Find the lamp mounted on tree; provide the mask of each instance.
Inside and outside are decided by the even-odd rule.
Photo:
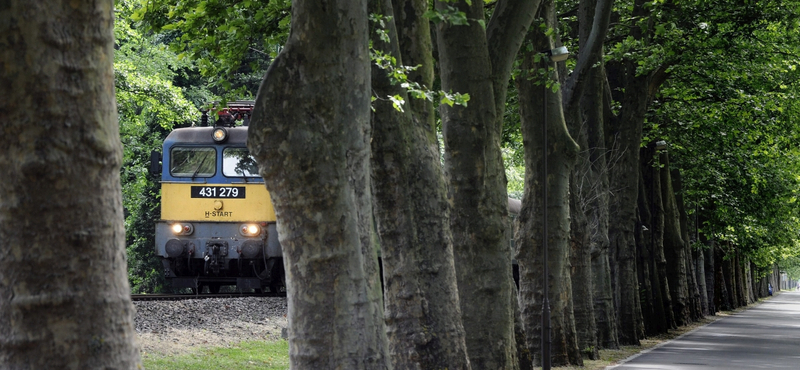
[[[541,348],[542,352],[541,363],[543,370],[551,370],[551,315],[549,299],[549,290],[548,245],[548,214],[547,210],[548,188],[548,172],[547,113],[547,80],[543,84],[543,119],[542,123],[543,151],[543,190],[542,195],[543,223],[542,246],[543,282],[542,321]],[[564,61],[569,58],[569,52],[565,46],[561,46],[541,53],[545,55],[554,63]]]

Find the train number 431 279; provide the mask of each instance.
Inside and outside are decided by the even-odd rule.
[[[191,186],[191,198],[245,198],[245,187],[209,186]]]

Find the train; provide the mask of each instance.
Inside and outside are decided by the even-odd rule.
[[[233,286],[237,292],[285,293],[286,289],[282,252],[276,227],[276,215],[265,183],[258,171],[258,166],[246,147],[248,125],[255,101],[228,102],[227,107],[211,112],[215,119],[211,123],[208,111],[204,111],[198,126],[173,129],[164,140],[162,151],[151,152],[150,173],[160,175],[161,203],[161,215],[155,226],[155,254],[161,258],[166,284],[175,291],[188,289],[195,293],[218,293],[222,287]],[[514,220],[520,211],[521,201],[508,198],[509,222],[506,237],[513,250]],[[518,282],[517,265],[513,263],[514,279]]]
[[[237,292],[285,293],[285,276],[280,245],[276,228],[276,217],[266,185],[258,172],[258,166],[246,147],[248,123],[254,105],[253,101],[228,102],[227,107],[217,110],[203,112],[199,125],[173,129],[164,140],[162,150],[151,152],[150,173],[160,174],[161,214],[155,226],[155,254],[161,258],[166,282],[174,291],[190,290],[194,293],[218,293],[223,287],[233,286]]]

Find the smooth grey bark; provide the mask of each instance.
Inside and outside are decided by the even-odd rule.
[[[513,61],[532,18],[537,1],[499,1],[485,31],[478,21],[484,19],[484,2],[454,2],[436,2],[435,7],[440,11],[452,6],[465,13],[470,22],[466,25],[454,25],[447,22],[439,22],[436,31],[442,90],[470,94],[468,106],[440,106],[445,146],[445,166],[450,186],[452,208],[451,219],[459,295],[470,360],[474,368],[515,369],[519,366],[515,346],[511,269],[511,249],[504,237],[507,220],[507,201],[505,172],[500,149],[506,90]]]
[[[320,4],[297,2],[293,3],[291,31],[285,47],[270,67],[259,90],[249,130],[248,147],[256,158],[271,195],[277,216],[287,281],[290,363],[293,368],[324,369],[390,369],[381,303],[381,293],[373,265],[377,260],[376,252],[367,240],[364,220],[372,216],[366,177],[369,173],[370,58],[368,52],[367,1],[331,1]]]
[[[134,311],[127,278],[121,190],[119,172],[122,159],[114,92],[113,57],[113,2],[109,0],[92,2],[30,1],[3,1],[0,7],[0,117],[3,136],[7,139],[0,152],[0,244],[0,369],[132,369],[142,367],[133,324]]]
[[[409,99],[404,88],[389,80],[387,72],[372,64],[372,89],[378,99],[373,102],[372,171],[374,179],[375,211],[381,243],[381,250],[384,272],[386,319],[390,355],[395,369],[467,369],[469,365],[457,289],[444,176],[440,162],[431,104],[419,99]],[[432,85],[432,73],[419,73],[426,70],[431,72],[432,59],[429,29],[418,8],[424,5],[423,1],[407,2],[396,7],[403,13],[397,18],[394,14],[391,2],[386,0],[370,0],[369,13],[383,15],[390,40],[387,44],[374,31],[370,33],[374,48],[395,57],[398,64],[423,65],[410,78],[426,86]],[[397,111],[385,97],[397,95],[409,102],[403,112]],[[401,51],[395,24],[404,25],[401,40],[405,40],[405,50]],[[411,55],[411,61],[403,60],[403,55]]]

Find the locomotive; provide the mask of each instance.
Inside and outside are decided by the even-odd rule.
[[[208,114],[204,112],[199,126],[174,129],[163,142],[163,152],[151,152],[151,172],[161,173],[161,216],[155,227],[155,252],[162,260],[166,283],[175,290],[190,289],[195,293],[202,293],[207,286],[209,293],[219,293],[221,286],[235,286],[238,292],[281,292],[286,286],[280,246],[276,229],[276,217],[265,183],[258,173],[257,164],[246,148],[247,126],[254,105],[254,101],[237,101],[216,112],[216,120],[210,124]]]

